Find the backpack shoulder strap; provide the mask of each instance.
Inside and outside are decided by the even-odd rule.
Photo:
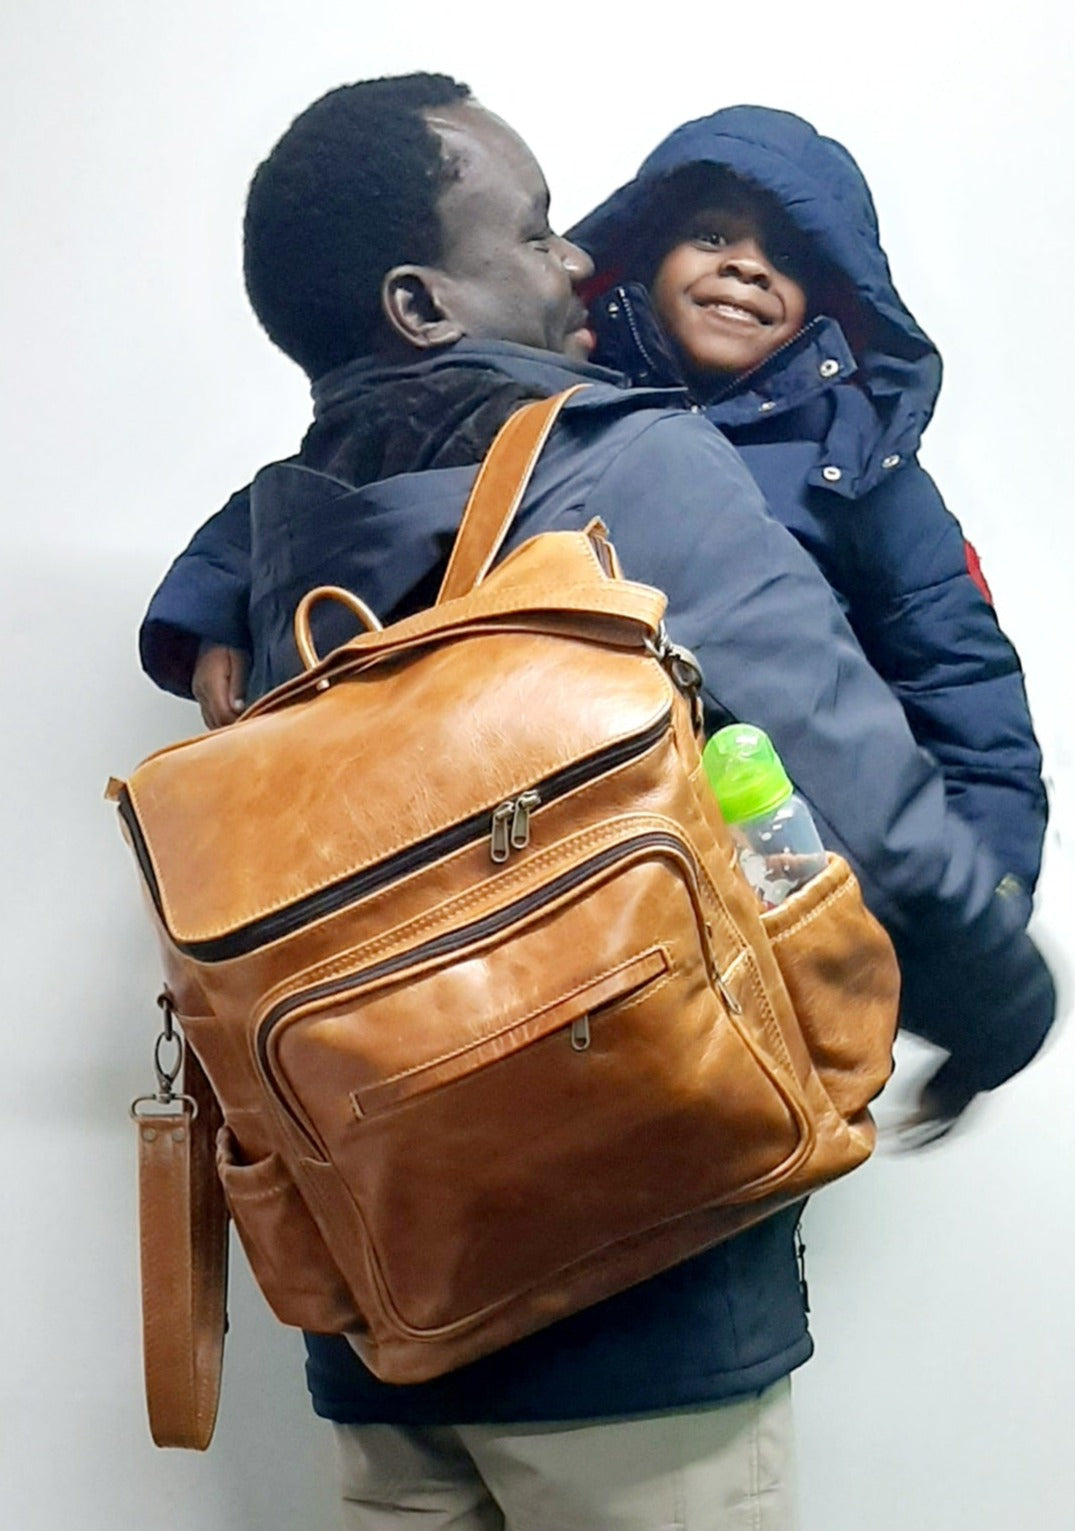
[[[221,1118],[213,1091],[190,1047],[185,1049],[183,1095],[175,1098],[175,1111],[141,1115],[134,1111],[139,1143],[139,1208],[145,1389],[151,1435],[157,1445],[205,1450],[212,1438],[218,1407],[226,1316],[228,1218],[215,1165],[215,1135]]]
[[[472,592],[488,572],[510,528],[541,451],[565,402],[587,384],[578,384],[552,397],[526,404],[512,414],[498,432],[480,468],[467,503],[437,599],[438,604]]]

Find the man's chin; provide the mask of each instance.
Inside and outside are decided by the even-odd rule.
[[[565,339],[563,347],[563,353],[568,359],[578,361],[588,361],[596,347],[597,342],[595,332],[587,327],[583,327],[570,333]]]

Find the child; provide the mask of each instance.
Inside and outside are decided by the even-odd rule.
[[[940,388],[941,358],[893,288],[868,187],[848,152],[791,113],[742,105],[681,126],[648,157],[637,176],[574,229],[570,236],[593,256],[597,274],[588,288],[598,346],[594,357],[640,385],[686,384],[696,405],[735,444],[776,515],[812,555],[838,596],[869,659],[900,700],[916,738],[941,764],[950,800],[993,850],[1002,873],[1001,886],[1029,916],[1046,820],[1046,800],[1018,657],[997,624],[976,557],[915,454]]]

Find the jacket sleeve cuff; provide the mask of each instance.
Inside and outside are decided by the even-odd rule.
[[[250,653],[251,641],[247,616],[247,588],[219,568],[196,561],[194,569],[189,559],[182,567],[174,566],[152,599],[139,633],[139,657],[146,674],[162,689],[183,697],[192,697],[191,683],[200,645],[207,641]]]
[[[1016,928],[1002,945],[972,954],[954,953],[951,948],[899,953],[903,977],[901,1025],[948,1051],[950,1058],[945,1067],[952,1080],[970,1092],[992,1090],[1026,1067],[1040,1049],[1056,1017],[1056,993],[1052,975],[1037,947],[1024,931]]]

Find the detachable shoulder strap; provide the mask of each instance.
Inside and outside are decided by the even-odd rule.
[[[218,1407],[226,1313],[228,1215],[215,1165],[215,1137],[221,1118],[215,1096],[192,1051],[186,1050],[182,1096],[173,1097],[173,1108],[135,1115],[139,1144],[140,1239],[145,1387],[151,1435],[157,1445],[205,1450],[212,1438]]]
[[[510,528],[541,451],[565,402],[587,384],[578,384],[552,397],[526,404],[512,414],[499,431],[483,461],[466,506],[437,599],[438,604],[471,592],[490,569]]]

